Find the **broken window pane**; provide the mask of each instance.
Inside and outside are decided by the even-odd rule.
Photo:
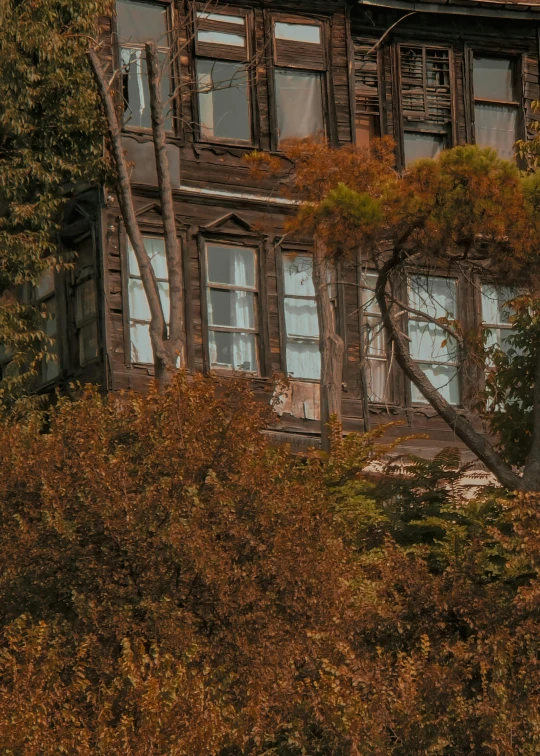
[[[121,52],[122,80],[124,104],[124,124],[128,126],[151,129],[152,125],[150,109],[150,97],[146,62],[144,50],[136,48],[122,47]],[[164,52],[158,52],[162,74],[162,96],[165,113],[165,129],[172,130],[172,122],[170,112],[170,106],[167,102],[170,95],[170,80],[165,63],[167,56]]]
[[[445,146],[445,136],[442,134],[433,134],[417,132],[404,132],[405,165],[409,165],[420,159],[427,158],[435,158]]]
[[[290,255],[283,256],[284,288],[284,304],[286,335],[286,358],[287,372],[294,378],[316,380],[320,379],[321,362],[319,346],[319,326],[312,275],[312,257],[308,255]]]
[[[197,63],[197,78],[201,136],[208,139],[229,139],[250,141],[251,137],[249,110],[248,85],[248,74],[244,64],[226,61],[199,59]]]
[[[321,29],[319,25],[275,22],[275,35],[276,39],[281,39],[285,40],[316,44],[321,44]]]
[[[275,69],[276,94],[279,142],[282,142],[287,139],[299,139],[309,137],[315,137],[323,133],[324,127],[322,97],[322,79],[321,74],[283,69]]]
[[[140,2],[132,0],[117,0],[116,4],[118,35],[121,44],[126,43],[133,43],[144,44],[148,41],[154,40],[159,46],[168,47],[167,32],[166,7],[156,3]]]

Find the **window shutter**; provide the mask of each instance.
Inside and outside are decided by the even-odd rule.
[[[246,35],[247,18],[244,12],[228,8],[228,13],[220,14],[214,11],[199,10],[195,15],[196,31],[196,54],[201,57],[206,57],[240,61],[246,61],[248,57],[247,34]],[[236,23],[231,20],[236,18],[243,20]],[[223,15],[223,21],[218,17]],[[209,41],[214,36],[215,41]],[[230,40],[229,45],[226,40]]]
[[[423,46],[406,47],[400,46],[401,105],[404,121],[423,122],[437,124],[446,124],[451,121],[452,113],[450,74],[450,51],[446,49]]]
[[[354,41],[354,48],[355,58],[354,62],[355,74],[355,85],[356,107],[357,113],[361,113],[379,115],[379,100],[378,77],[377,51],[371,52],[374,42],[368,42],[360,40],[357,37]]]
[[[291,19],[281,16],[274,23],[274,57],[276,66],[284,66],[309,70],[324,70],[325,66],[323,24],[307,24],[297,18]],[[319,30],[319,42],[306,41],[302,40],[302,29],[307,30]],[[298,31],[298,39],[280,37],[277,31],[277,26],[282,27],[290,26],[291,32],[291,38],[295,36],[295,26]]]

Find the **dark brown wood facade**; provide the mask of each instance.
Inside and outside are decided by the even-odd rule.
[[[401,2],[337,3],[295,3],[275,2],[214,3],[217,20],[203,18],[209,31],[223,29],[218,10],[245,21],[236,23],[246,36],[238,57],[252,65],[249,86],[249,137],[238,140],[206,137],[197,125],[200,119],[193,89],[197,56],[209,55],[203,43],[192,40],[193,21],[181,2],[166,3],[171,31],[171,45],[181,44],[182,51],[175,62],[174,83],[179,92],[168,139],[179,241],[183,249],[188,370],[209,371],[207,296],[204,247],[206,241],[255,249],[258,374],[252,378],[257,387],[268,390],[274,374],[286,372],[283,258],[289,252],[310,252],[310,239],[290,241],[283,237],[284,223],[295,208],[277,194],[274,182],[265,185],[251,177],[244,156],[254,148],[279,154],[274,68],[278,65],[321,73],[323,88],[323,115],[325,136],[334,147],[369,138],[369,133],[390,134],[395,140],[397,165],[404,166],[404,135],[412,130],[441,136],[446,147],[475,141],[472,59],[475,54],[511,56],[515,61],[518,137],[526,136],[533,100],[539,99],[539,15],[534,7],[479,2],[447,6]],[[61,378],[100,383],[106,390],[145,389],[152,374],[152,366],[131,360],[127,241],[113,190],[87,190],[71,202],[62,241],[79,253],[78,263],[95,281],[98,298],[99,356],[82,367],[78,358],[73,300],[74,272],[57,277],[59,308],[64,313],[60,339]],[[383,402],[368,402],[362,369],[363,306],[356,265],[339,273],[350,285],[338,284],[336,297],[339,325],[346,347],[343,393],[344,429],[361,431],[378,424],[401,419],[405,427],[391,429],[390,434],[427,433],[429,438],[408,443],[410,450],[428,454],[445,445],[457,444],[452,432],[428,406],[413,402],[409,386],[396,369],[390,371],[388,394]],[[150,130],[127,126],[124,142],[130,160],[139,221],[144,235],[159,236],[162,228]],[[315,443],[319,432],[317,381],[294,381],[277,430],[280,439],[290,439],[299,446]],[[321,48],[272,39],[274,23],[316,23],[321,31]],[[459,281],[459,313],[470,323],[479,324],[478,288],[464,279]],[[407,64],[408,49],[428,66],[443,67],[434,98],[425,79],[417,83]],[[120,64],[114,19],[103,19],[103,56],[111,68]],[[468,392],[467,377],[460,376],[462,396]]]

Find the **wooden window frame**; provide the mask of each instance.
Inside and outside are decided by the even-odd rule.
[[[265,241],[259,236],[251,234],[240,234],[211,231],[201,229],[197,238],[199,258],[201,305],[203,344],[203,367],[206,374],[212,372],[226,377],[238,372],[254,379],[270,377],[272,372],[268,327],[268,314],[266,280],[266,262],[267,258]],[[256,328],[252,331],[255,336],[255,346],[258,368],[257,372],[247,371],[236,371],[227,368],[219,369],[211,366],[209,344],[209,330],[213,330],[208,321],[208,292],[207,244],[212,244],[252,249],[255,253],[255,274],[256,278],[254,313]]]
[[[405,41],[395,42],[394,47],[395,73],[394,77],[398,115],[396,141],[399,169],[406,170],[404,137],[405,133],[425,134],[446,137],[448,149],[455,146],[457,142],[455,69],[455,57],[452,43],[440,44],[413,39]],[[424,79],[423,90],[425,103],[427,103],[427,85],[425,81],[426,49],[448,51],[449,95],[450,116],[446,125],[427,120],[406,120],[404,116],[403,99],[402,66],[401,61],[402,50],[407,48],[421,48],[423,56],[423,75]],[[427,104],[425,110],[427,116]]]
[[[87,265],[78,272],[76,268],[73,272],[71,289],[73,302],[74,312],[73,318],[75,341],[77,352],[75,362],[78,369],[84,369],[100,360],[101,350],[101,335],[99,317],[98,294],[97,278],[95,265]],[[94,289],[95,299],[95,311],[94,315],[83,318],[80,322],[77,316],[77,289],[89,281],[92,281]],[[79,339],[82,328],[92,323],[94,321],[96,325],[97,343],[97,353],[95,357],[83,363],[80,357],[80,344]]]
[[[229,145],[241,147],[258,146],[258,133],[254,122],[257,109],[256,104],[257,92],[253,75],[250,69],[253,62],[253,53],[255,49],[254,34],[254,13],[252,9],[229,5],[222,7],[209,9],[203,4],[197,4],[194,9],[192,20],[193,37],[190,73],[192,92],[191,102],[194,124],[194,138],[197,143],[208,144]],[[248,102],[248,123],[250,135],[250,139],[234,139],[219,137],[210,137],[203,136],[200,123],[201,118],[200,113],[197,78],[197,60],[203,60],[245,63],[246,67]],[[198,31],[201,25],[197,18],[197,11],[207,12],[213,15],[234,16],[242,16],[245,20],[244,30],[246,43],[245,52],[236,47],[211,43],[200,43],[197,38]],[[204,28],[227,31],[224,27],[219,27],[219,22],[213,23],[204,23]]]
[[[388,346],[388,342],[381,315],[376,304],[377,310],[370,310],[366,301],[366,296],[369,296],[372,301],[375,297],[374,293],[365,288],[366,279],[369,275],[377,277],[378,273],[376,270],[365,269],[359,271],[360,301],[361,306],[360,311],[361,316],[360,321],[360,337],[362,341],[362,354],[364,363],[363,367],[366,383],[365,389],[369,405],[379,407],[394,404],[394,387],[392,381],[391,361]],[[385,373],[386,375],[386,397],[379,399],[373,399],[369,396],[368,385],[368,381],[366,372],[369,368],[369,361],[384,362],[386,367]],[[379,319],[384,334],[385,348],[385,357],[370,355],[370,346],[366,337],[369,326],[368,319],[373,319],[375,318]]]
[[[382,62],[382,48],[380,44],[375,51],[370,53],[371,49],[377,44],[377,40],[354,35],[352,39],[352,69],[351,85],[352,89],[353,141],[358,145],[357,132],[357,116],[361,115],[377,119],[379,138],[385,134],[383,123],[384,109],[382,78],[381,74]],[[362,84],[358,82],[361,77],[357,72],[357,63],[361,62],[358,54],[362,52],[365,54],[364,62],[368,63],[368,55],[373,58],[372,62],[375,66],[376,93],[370,91],[371,87],[366,87],[362,95]],[[372,98],[371,107],[376,109],[371,109],[369,104],[363,109],[360,105],[360,101]],[[367,47],[366,51],[361,51],[359,47]]]
[[[331,57],[328,18],[314,14],[305,16],[300,13],[275,12],[271,11],[266,14],[265,21],[265,38],[270,42],[272,54],[268,56],[267,73],[270,104],[269,110],[270,130],[270,146],[272,152],[280,153],[284,152],[279,145],[277,102],[275,75],[276,69],[289,69],[300,72],[319,74],[321,82],[321,98],[323,115],[324,137],[336,146],[335,127],[331,114],[330,101],[331,84],[330,77],[330,63]],[[321,45],[323,62],[322,66],[309,67],[304,64],[278,62],[275,34],[275,23],[287,23],[314,26],[319,26],[321,31]]]
[[[158,45],[158,52],[170,54],[174,49],[177,35],[174,31],[178,15],[176,9],[174,0],[139,0],[147,5],[162,6],[166,11],[166,17],[168,46]],[[122,87],[122,76],[118,76],[117,92],[118,114],[119,120],[122,124],[122,131],[131,134],[152,135],[152,128],[133,126],[124,123],[124,101]],[[120,72],[122,67],[121,56],[121,47],[144,50],[145,45],[141,43],[122,44],[120,40],[116,7],[113,16],[114,58],[116,70]],[[167,135],[177,136],[177,96],[171,99],[171,122],[172,128],[166,130]],[[170,70],[170,85],[171,95],[174,93],[179,80],[179,64],[175,61],[171,61]]]

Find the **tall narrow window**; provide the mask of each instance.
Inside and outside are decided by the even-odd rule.
[[[286,369],[288,374],[298,379],[320,380],[321,360],[319,346],[319,326],[312,275],[312,255],[286,254],[283,258],[285,326],[286,332]]]
[[[515,60],[509,58],[479,55],[474,55],[473,66],[473,75],[475,135],[475,143],[482,147],[492,147],[497,150],[499,157],[510,160],[514,159],[514,146],[518,138],[518,120],[520,104],[516,83],[516,69]]]
[[[512,310],[508,303],[517,296],[517,292],[512,288],[490,284],[481,284],[482,321],[483,327],[488,331],[486,346],[491,347],[497,346],[505,352],[509,347],[507,340],[512,333],[513,326],[511,322]]]
[[[424,46],[403,46],[399,46],[401,93],[401,107],[403,122],[404,163],[407,165],[421,158],[433,158],[444,148],[451,146],[452,138],[452,106],[450,68],[450,53],[448,49]]]
[[[324,53],[321,24],[292,23],[276,21],[274,25],[274,57],[276,66],[274,74],[278,138],[278,142],[282,143],[287,140],[322,136],[324,132],[323,101],[323,85]]]
[[[458,348],[456,343],[442,326],[424,319],[419,315],[409,313],[408,322],[411,355],[430,381],[449,403],[455,404],[459,403],[459,387],[457,370],[458,362]],[[456,317],[457,303],[457,288],[455,279],[439,277],[430,277],[417,275],[410,278],[409,285],[409,304],[414,310],[424,313],[434,319],[447,318],[451,320]],[[426,401],[418,389],[411,384],[411,397],[413,402],[423,403]]]
[[[356,142],[358,146],[368,147],[372,139],[381,136],[377,52],[372,52],[374,42],[366,42],[355,39],[354,52],[356,112],[355,116]]]
[[[162,73],[162,96],[165,104],[169,100],[170,91],[169,46],[167,30],[167,8],[155,2],[143,2],[139,0],[117,0],[117,25],[120,48],[120,58],[124,104],[124,124],[129,127],[151,129],[150,100],[145,53],[145,42],[156,41],[158,48]],[[169,131],[172,127],[172,120],[170,114],[170,106],[166,105],[165,126]]]
[[[98,339],[97,314],[96,288],[94,277],[86,277],[77,281],[75,291],[76,315],[76,325],[78,348],[78,354],[79,364],[83,366],[97,358],[99,354]]]
[[[131,352],[131,362],[150,364],[154,362],[150,336],[150,328],[151,314],[135,254],[131,244],[128,239],[128,273],[129,277],[128,286],[130,336]],[[168,324],[170,314],[168,273],[164,239],[159,237],[144,236],[143,240],[152,265],[159,289],[164,316]]]
[[[247,16],[239,14],[210,12],[206,10],[198,10],[196,14],[196,48],[197,54],[196,69],[197,73],[196,84],[198,102],[200,138],[206,140],[251,142],[251,137],[247,32]]]
[[[207,242],[206,247],[208,333],[208,343],[211,368],[217,369],[240,370],[258,374],[257,336],[258,332],[257,315],[257,292],[256,253],[254,249]]]
[[[36,304],[46,315],[43,326],[43,330],[49,338],[54,339],[54,343],[47,346],[48,355],[42,360],[40,382],[45,384],[51,382],[60,375],[57,314],[57,302],[55,286],[55,278],[53,270],[47,270],[43,274],[39,283],[33,293],[33,299]]]
[[[378,274],[367,272],[362,277],[365,287],[362,291],[362,298],[364,321],[364,330],[363,334],[365,350],[365,373],[367,381],[368,398],[373,402],[387,402],[388,388],[388,360],[385,334],[380,311],[374,293]]]

